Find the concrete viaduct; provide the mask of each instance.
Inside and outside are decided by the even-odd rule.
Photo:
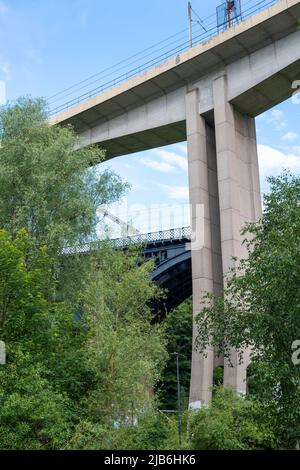
[[[204,223],[204,242],[202,248],[196,243],[192,252],[193,307],[195,314],[199,311],[203,292],[207,291],[222,295],[225,277],[234,264],[233,257],[241,258],[245,255],[241,240],[240,229],[246,222],[259,220],[261,213],[261,201],[255,123],[253,118],[291,96],[294,91],[291,84],[296,80],[300,80],[300,0],[281,0],[270,7],[208,40],[119,85],[69,109],[51,118],[53,124],[72,124],[82,139],[83,145],[97,144],[106,149],[108,158],[119,156],[187,140],[188,150],[190,200],[193,209],[192,226],[194,232]],[[221,358],[217,358],[210,347],[205,358],[193,350],[190,396],[190,407],[196,408],[210,401],[214,366],[224,364],[224,385],[229,386],[242,393],[246,391],[246,369],[248,364],[247,353],[243,364],[238,363],[236,350],[231,352],[233,368]],[[199,205],[204,206],[204,215],[196,210]]]

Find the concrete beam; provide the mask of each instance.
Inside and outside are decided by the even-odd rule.
[[[213,121],[214,102],[213,97],[213,82],[218,76],[227,75],[228,83],[228,101],[234,104],[236,109],[252,117],[272,107],[293,94],[292,82],[300,77],[300,30],[261,49],[226,66],[219,67],[202,78],[191,81],[190,87],[201,90],[199,103],[202,115]],[[115,117],[107,118],[103,123],[103,118],[96,115],[88,120],[86,114],[80,114],[70,122],[82,138],[83,145],[98,144],[107,150],[107,158],[132,153],[186,140],[185,123],[186,118],[185,97],[188,86],[184,86],[129,110],[124,110]]]
[[[108,149],[108,158],[153,148],[160,145],[178,142],[186,138],[183,122],[186,120],[184,99],[188,88],[199,88],[201,114],[208,118],[212,115],[214,106],[212,82],[219,76],[226,74],[228,78],[228,100],[240,111],[254,117],[290,96],[294,90],[290,86],[300,75],[300,50],[298,46],[300,39],[299,23],[300,13],[300,0],[282,0],[271,7],[216,36],[119,85],[69,109],[50,119],[51,124],[72,124],[77,132],[83,139],[83,145],[96,143]],[[154,137],[163,133],[163,139]]]

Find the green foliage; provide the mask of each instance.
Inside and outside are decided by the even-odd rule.
[[[72,129],[49,126],[46,120],[45,104],[41,100],[21,99],[14,105],[2,109],[0,115],[0,182],[2,190],[0,200],[0,226],[4,228],[0,233],[0,336],[7,346],[7,365],[0,369],[0,425],[0,448],[49,449],[67,447],[74,429],[89,423],[96,429],[126,428],[128,419],[152,409],[151,391],[158,379],[165,356],[164,343],[160,326],[150,326],[151,314],[149,304],[151,299],[159,296],[159,292],[150,279],[151,265],[136,265],[137,253],[114,251],[108,247],[97,247],[88,255],[61,256],[63,248],[68,245],[75,246],[94,237],[98,222],[97,209],[99,205],[117,200],[127,188],[115,174],[86,168],[103,160],[105,154],[96,147],[79,148],[79,142]],[[74,321],[73,311],[81,312],[81,321]]]
[[[137,250],[116,251],[107,246],[94,244],[94,250],[84,254],[64,255],[65,246],[75,247],[95,238],[99,222],[97,206],[117,200],[128,187],[112,172],[101,172],[94,166],[103,160],[105,154],[96,147],[82,147],[71,127],[50,126],[47,121],[45,103],[40,100],[22,99],[0,111],[0,257],[0,339],[6,342],[7,364],[0,367],[0,449],[178,449],[177,415],[160,413],[152,392],[161,383],[162,406],[175,409],[177,405],[175,360],[170,353],[179,352],[183,403],[187,402],[191,359],[192,311],[190,300],[168,315],[164,325],[152,325],[151,301],[160,298],[161,293],[151,281],[152,263],[139,264]],[[265,200],[266,210],[262,223],[247,226],[251,238],[247,243],[250,255],[228,282],[225,300],[210,298],[211,304],[199,317],[198,349],[202,350],[210,340],[226,357],[231,346],[238,348],[253,346],[251,376],[252,399],[242,399],[229,390],[214,390],[212,406],[194,413],[183,415],[183,448],[210,449],[258,449],[296,446],[300,435],[300,370],[291,363],[291,343],[300,338],[299,309],[299,254],[300,216],[299,210],[300,180],[285,176],[272,181],[272,194]],[[73,320],[75,311],[80,320]],[[216,382],[221,378],[215,371]]]
[[[97,147],[80,147],[80,141],[70,127],[50,126],[46,118],[46,104],[41,100],[22,98],[15,104],[0,109],[0,185],[1,189],[0,208],[0,227],[15,236],[20,229],[25,228],[31,237],[39,244],[46,244],[50,251],[57,254],[62,248],[92,239],[95,235],[98,222],[97,209],[99,205],[115,201],[122,195],[127,186],[122,183],[119,177],[110,171],[100,172],[90,167],[99,163],[104,159],[105,153]]]
[[[90,338],[87,345],[90,358],[89,362],[94,369],[98,385],[88,397],[86,407],[89,412],[89,418],[97,421],[105,419],[112,424],[117,421],[121,425],[127,422],[128,417],[137,417],[146,408],[151,407],[151,393],[160,375],[160,371],[165,359],[165,350],[161,327],[151,325],[151,317],[150,300],[158,296],[159,292],[157,287],[151,282],[152,263],[139,266],[136,262],[136,253],[126,252],[117,252],[107,247],[103,251],[93,254],[85,291],[83,293],[83,308],[85,315],[92,323]]]
[[[218,388],[214,392],[214,397],[211,405],[208,409],[204,408],[190,415],[189,430],[190,444],[192,449],[199,450],[254,450],[275,448],[275,438],[270,427],[261,420],[261,405],[249,399],[238,396],[235,392],[229,389]]]
[[[55,303],[55,293],[54,262],[49,256],[45,247],[36,248],[24,230],[20,231],[14,239],[1,229],[0,237],[0,334],[5,342],[26,342],[28,350],[31,350],[38,354],[43,354],[43,348],[52,349],[58,349],[64,346],[59,344],[56,330],[57,322],[68,331],[72,317],[61,310],[61,304]],[[39,343],[35,344],[35,334],[39,339]],[[51,310],[51,316],[48,315]]]
[[[218,367],[216,367],[213,372],[213,382],[214,386],[220,386],[223,384],[224,378],[224,368],[220,366]]]
[[[167,349],[169,357],[164,370],[161,383],[159,389],[159,393],[162,409],[177,410],[177,383],[176,362],[172,353],[179,352],[181,394],[183,406],[183,410],[188,403],[191,365],[192,345],[192,324],[193,320],[192,305],[191,299],[189,299],[172,311],[168,313],[164,322],[165,334],[167,341]]]
[[[0,337],[6,342],[7,356],[7,364],[0,367],[0,449],[51,449],[59,447],[63,444],[71,428],[69,421],[71,405],[66,393],[58,388],[55,380],[50,381],[50,377],[58,377],[56,366],[60,361],[62,352],[65,348],[66,340],[70,349],[76,345],[77,339],[73,334],[74,327],[71,313],[54,300],[55,282],[52,271],[53,264],[44,247],[36,249],[24,231],[20,232],[15,240],[4,231],[0,231]]]
[[[136,254],[119,252],[107,248],[91,254],[89,261],[90,270],[81,293],[83,311],[82,320],[76,322],[64,302],[57,301],[54,296],[56,283],[54,265],[45,248],[36,248],[24,231],[20,232],[15,240],[2,230],[0,236],[0,299],[1,337],[5,340],[7,348],[7,365],[0,368],[0,449],[48,449],[79,446],[89,438],[81,436],[81,431],[87,425],[97,437],[97,443],[91,439],[90,447],[105,448],[106,441],[99,430],[105,430],[105,435],[111,435],[112,442],[120,443],[119,435],[128,435],[128,442],[134,442],[137,438],[128,424],[154,409],[152,391],[159,377],[166,356],[161,328],[157,326],[151,326],[151,311],[148,302],[158,294],[158,289],[151,281],[152,264],[136,265]]]
[[[170,424],[167,418],[163,415],[154,410],[150,410],[140,415],[138,421],[130,422],[125,426],[106,427],[102,425],[92,423],[88,421],[83,421],[78,425],[68,446],[69,449],[82,450],[144,450],[161,449],[165,448],[166,440],[170,433]]]
[[[91,253],[65,255],[63,249],[67,246],[74,247],[94,238],[99,221],[97,210],[99,205],[117,200],[128,187],[118,176],[108,171],[102,173],[94,166],[104,158],[104,152],[97,147],[82,147],[71,127],[50,126],[46,119],[46,108],[44,101],[25,98],[0,111],[0,183],[1,187],[0,208],[0,244],[0,338],[7,344],[7,365],[0,368],[0,449],[47,449],[89,446],[89,436],[97,436],[98,442],[92,444],[95,448],[108,445],[101,437],[102,429],[114,441],[120,433],[126,434],[129,422],[155,410],[152,394],[166,357],[162,328],[151,325],[150,301],[160,296],[159,290],[151,281],[152,264],[137,265],[138,252],[117,252],[109,247],[95,244]],[[80,315],[80,321],[74,321],[74,312]]]
[[[72,429],[70,403],[66,395],[55,390],[44,376],[44,369],[43,365],[36,363],[31,355],[23,352],[14,345],[13,349],[9,354],[9,362],[6,367],[0,367],[0,449],[5,450],[37,450],[58,449],[63,447],[69,438]]]
[[[247,225],[243,233],[249,237],[245,242],[249,253],[248,259],[242,261],[239,268],[231,274],[225,293],[225,300],[209,297],[210,305],[201,312],[198,318],[199,334],[197,344],[199,350],[203,351],[206,345],[210,342],[228,357],[231,346],[237,348],[242,356],[243,348],[252,347],[252,384],[255,377],[255,395],[264,403],[266,415],[272,417],[274,427],[280,438],[282,447],[294,448],[300,440],[300,368],[292,363],[292,343],[300,337],[300,212],[299,208],[300,192],[300,179],[284,173],[280,178],[270,178],[271,193],[265,197],[265,210],[261,223]]]

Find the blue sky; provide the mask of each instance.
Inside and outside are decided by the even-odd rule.
[[[187,0],[113,0],[107,1],[99,0],[0,0],[0,102],[5,82],[7,99],[12,100],[24,95],[49,97],[90,76],[172,35],[181,31],[175,40],[184,41],[188,40],[187,23]],[[104,165],[115,170],[133,186],[126,201],[131,207],[129,218],[142,229],[146,230],[145,206],[156,205],[176,206],[173,224],[178,225],[188,223],[185,206],[188,202],[186,144],[181,144],[112,160]],[[289,168],[295,173],[300,173],[300,133],[299,126],[300,106],[290,100],[257,118],[257,130],[262,190],[267,191],[266,176],[280,173],[283,168]],[[192,5],[202,20],[214,14],[219,1],[192,0]],[[164,217],[153,209],[156,215],[152,217],[151,226],[155,229],[162,228]],[[124,206],[119,212],[126,219]],[[252,0],[244,0],[244,3],[256,3]]]

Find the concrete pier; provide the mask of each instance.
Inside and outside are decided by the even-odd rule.
[[[247,255],[246,249],[242,242],[241,230],[247,222],[256,222],[261,216],[261,200],[258,163],[255,124],[254,119],[239,113],[228,101],[228,90],[227,77],[223,75],[214,80],[213,89],[215,107],[214,108],[217,157],[220,212],[222,259],[225,282],[230,270],[236,263],[233,258],[241,259]],[[239,365],[236,351],[232,350],[231,355],[231,362],[235,367],[231,367],[225,360],[224,369],[224,385],[229,386],[241,393],[246,393],[246,371],[248,364],[249,352],[245,351],[244,363]]]
[[[213,83],[214,111],[214,126],[210,127],[201,115],[199,89],[194,89],[186,93],[186,116],[189,176],[190,200],[193,212],[192,221],[193,232],[201,230],[201,223],[204,228],[204,246],[200,249],[192,249],[193,306],[195,316],[203,306],[203,293],[208,292],[221,295],[226,278],[235,264],[233,257],[240,259],[247,255],[242,244],[241,230],[246,223],[258,220],[261,215],[261,201],[255,127],[254,119],[239,113],[228,100],[227,76],[223,74],[216,78]],[[216,362],[213,349],[209,348],[203,356],[193,350],[190,403],[193,408],[209,403],[211,396],[211,388],[213,384],[213,372]],[[246,375],[249,353],[245,350],[245,362],[239,365],[236,351],[232,350],[231,357],[232,368],[228,361],[223,362],[224,368],[224,385],[232,388],[241,393],[246,393]],[[199,220],[196,209],[200,206],[204,207],[203,219]],[[197,329],[194,325],[194,342],[197,334]]]

